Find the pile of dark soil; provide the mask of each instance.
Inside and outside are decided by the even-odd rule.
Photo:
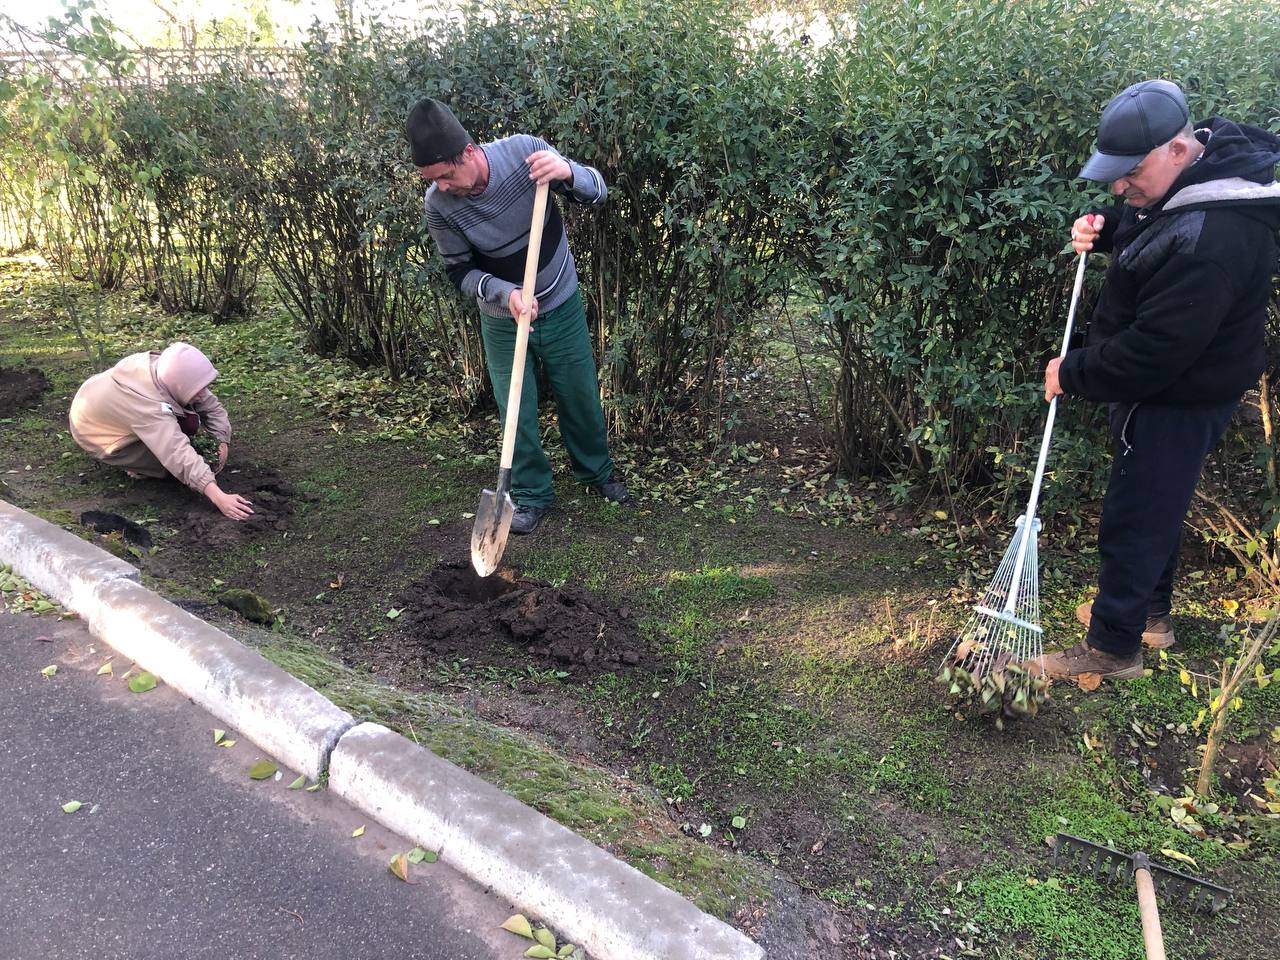
[[[509,570],[501,570],[489,578],[479,578],[468,563],[445,563],[425,579],[412,585],[403,599],[403,620],[411,640],[420,644],[433,660],[443,656],[461,656],[486,665],[511,665],[522,669],[531,655],[552,662],[573,675],[584,675],[640,665],[644,657],[631,612],[626,608],[615,609],[589,592],[573,585],[557,588],[536,581],[519,579]]]
[[[35,406],[51,385],[43,372],[36,368],[21,370],[0,368],[0,418],[13,416],[19,411]]]

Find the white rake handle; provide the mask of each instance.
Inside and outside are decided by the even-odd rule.
[[[1057,399],[1056,395],[1050,402],[1037,464],[1030,495],[1021,527],[1021,535],[1013,569],[1013,578],[1010,584],[1003,612],[1012,616],[1018,598],[1023,572],[1023,566],[1030,537],[1034,536],[1033,523],[1040,493],[1056,414]],[[1059,357],[1065,356],[1070,340],[1086,267],[1087,252],[1082,252],[1079,256],[1073,291]]]

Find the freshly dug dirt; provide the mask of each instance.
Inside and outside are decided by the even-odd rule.
[[[43,372],[36,368],[21,370],[0,368],[0,418],[12,416],[22,410],[35,406],[51,385]]]
[[[510,664],[520,667],[528,663],[528,655],[539,658],[577,676],[637,666],[646,659],[629,608],[615,609],[586,590],[571,586],[556,588],[536,581],[519,579],[509,570],[502,570],[487,579],[478,577],[468,563],[446,563],[423,580],[412,585],[403,600],[403,617],[410,639],[421,644],[424,653],[434,659],[444,656],[462,656],[487,664]]]
[[[254,515],[243,522],[233,521],[208,508],[208,503],[201,503],[176,521],[181,539],[216,548],[246,542],[265,530],[287,531],[297,501],[314,499],[301,494],[274,469],[247,466],[232,472],[225,472],[217,478],[223,490],[242,495],[253,504]]]

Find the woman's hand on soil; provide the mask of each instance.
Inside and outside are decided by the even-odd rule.
[[[241,522],[254,514],[251,502],[239,495],[222,491],[215,482],[211,482],[204,491],[207,498],[227,517]]]
[[[220,473],[225,466],[228,458],[229,450],[229,445],[225,441],[218,444],[218,460],[213,469],[215,475]]]

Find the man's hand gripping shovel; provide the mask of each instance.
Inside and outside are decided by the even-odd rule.
[[[512,465],[523,383],[528,337],[532,318],[531,309],[535,296],[540,247],[548,190],[547,183],[537,185],[526,260],[522,296],[525,307],[519,319],[513,355],[513,364],[496,490],[483,489],[474,523],[471,542],[471,559],[478,576],[487,577],[498,568],[508,540],[514,507],[510,494]]]

